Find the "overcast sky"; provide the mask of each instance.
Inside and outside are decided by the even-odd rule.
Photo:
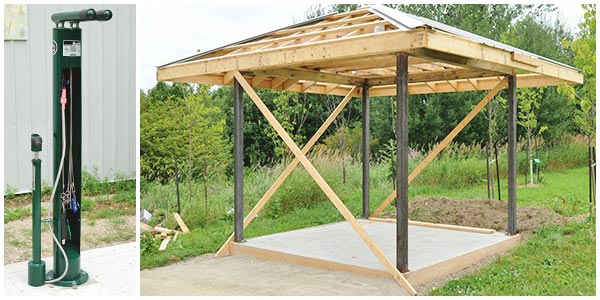
[[[155,5],[137,4],[137,58],[139,65],[139,72],[138,76],[139,88],[146,90],[154,86],[156,82],[156,67],[194,54],[199,50],[206,51],[293,24],[296,21],[303,20],[310,3],[280,1],[280,5],[250,1],[239,2],[234,4],[222,1],[206,1],[195,4],[173,4],[165,5],[168,1],[161,2]],[[569,27],[575,30],[577,25],[583,17],[583,11],[578,3],[570,2],[566,4],[557,4],[559,11],[557,15],[563,19]]]

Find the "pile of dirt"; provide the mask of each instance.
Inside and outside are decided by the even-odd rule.
[[[457,199],[442,197],[429,197],[419,196],[409,201],[409,218],[413,220],[436,223],[438,223],[494,229],[498,231],[502,231],[506,230],[508,215],[507,202],[503,201],[486,199]],[[545,207],[517,207],[517,228],[519,232],[525,235],[529,235],[537,228],[554,224],[564,224],[570,220]],[[384,217],[395,217],[395,212],[390,212]]]

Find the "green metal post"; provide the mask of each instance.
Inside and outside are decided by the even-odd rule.
[[[32,160],[34,175],[33,173],[32,198],[32,260],[28,262],[28,285],[36,287],[41,286],[45,284],[45,262],[41,260],[41,159],[39,159],[39,153],[42,149],[42,140],[40,136],[36,134],[32,134],[31,139],[31,149],[34,153],[34,158]]]
[[[53,141],[54,149],[53,174],[60,177],[57,190],[53,202],[53,223],[54,232],[66,253],[68,260],[68,269],[64,278],[53,284],[61,286],[74,286],[84,284],[88,279],[88,274],[80,268],[81,209],[75,210],[63,209],[61,199],[63,189],[62,174],[67,179],[68,170],[72,170],[77,206],[81,208],[81,137],[82,112],[81,93],[82,89],[81,76],[81,55],[83,47],[79,22],[88,21],[106,21],[112,19],[112,12],[108,10],[96,11],[92,9],[54,14],[50,19],[57,25],[53,30],[52,52],[53,58]],[[62,109],[60,101],[63,88],[66,90],[67,102],[65,109],[66,145],[67,153],[72,153],[72,164],[67,154],[63,163],[63,171],[58,175],[62,152]],[[54,244],[53,251],[54,270],[50,271],[46,274],[46,280],[50,280],[60,277],[67,265],[58,245]]]

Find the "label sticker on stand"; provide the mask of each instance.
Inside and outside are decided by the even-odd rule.
[[[63,43],[63,56],[74,57],[82,56],[81,55],[81,44],[79,40],[64,40]]]

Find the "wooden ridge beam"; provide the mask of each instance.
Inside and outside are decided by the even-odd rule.
[[[349,209],[343,203],[307,158],[298,147],[286,131],[277,120],[258,96],[240,73],[236,71],[234,75],[248,95],[291,151],[311,176],[333,204],[361,238],[373,253],[384,266],[396,281],[412,295],[417,295],[416,291],[401,273],[396,268],[370,237],[364,228],[358,222]]]
[[[292,172],[299,163],[300,161],[295,157],[286,168],[279,176],[273,184],[265,193],[244,219],[243,226],[244,230],[248,226],[258,213],[271,198],[278,189]],[[358,88],[353,87],[350,91],[338,105],[302,149],[302,154],[307,154],[312,148],[346,106],[355,94]],[[226,255],[230,249],[229,245],[233,241],[234,235],[233,232],[225,243],[224,243],[214,257],[221,257]]]
[[[425,158],[410,174],[408,178],[409,185],[415,177],[419,175],[426,166],[433,161],[433,160],[464,128],[500,91],[508,86],[508,82],[507,78],[505,78],[497,84],[495,88],[490,91],[454,128]],[[371,217],[376,217],[395,199],[397,192],[395,189],[374,211],[371,215]]]

